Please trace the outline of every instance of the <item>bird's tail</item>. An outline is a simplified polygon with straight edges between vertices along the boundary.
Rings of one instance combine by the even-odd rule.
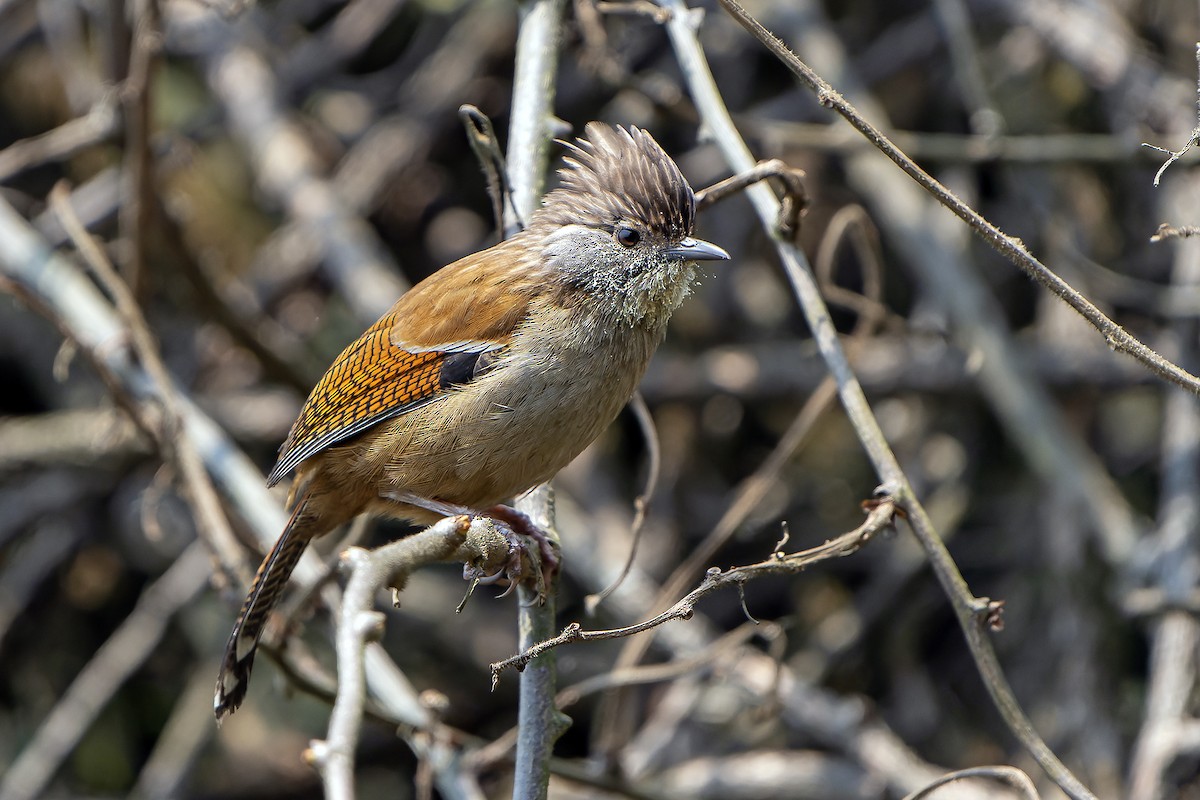
[[[301,496],[281,536],[262,562],[258,569],[226,646],[214,696],[214,712],[218,721],[238,708],[245,697],[257,646],[271,612],[287,584],[291,574],[314,534],[309,528],[313,520],[305,514],[308,496]]]

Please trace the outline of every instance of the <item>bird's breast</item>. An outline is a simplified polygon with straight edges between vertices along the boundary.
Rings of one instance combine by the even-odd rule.
[[[410,492],[476,508],[497,504],[547,480],[582,451],[616,418],[641,378],[662,331],[628,327],[612,328],[584,312],[552,307],[518,328],[505,352],[487,372],[439,400],[387,424],[379,442],[387,482]]]

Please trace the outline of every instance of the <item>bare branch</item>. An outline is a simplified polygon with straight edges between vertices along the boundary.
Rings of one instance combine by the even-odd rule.
[[[730,586],[740,588],[748,581],[769,575],[795,575],[820,562],[853,554],[881,531],[891,526],[897,509],[893,500],[885,498],[874,504],[861,526],[819,546],[787,555],[776,553],[764,561],[723,571],[715,567],[709,570],[700,586],[665,611],[645,621],[615,629],[584,631],[578,623],[569,624],[557,637],[540,642],[518,654],[491,665],[493,686],[505,670],[511,668],[522,670],[534,659],[548,651],[569,643],[623,638],[650,630],[670,621],[691,619],[699,599]]]

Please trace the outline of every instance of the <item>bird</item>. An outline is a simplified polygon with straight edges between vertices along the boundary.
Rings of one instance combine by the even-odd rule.
[[[698,262],[729,260],[726,250],[692,236],[697,208],[693,191],[677,165],[645,129],[590,122],[576,141],[566,143],[559,183],[530,216],[526,227],[506,240],[440,268],[400,297],[391,309],[340,354],[313,389],[284,442],[266,482],[272,487],[295,471],[288,501],[292,513],[279,539],[261,563],[228,640],[213,699],[217,721],[238,708],[246,694],[255,651],[269,615],[308,543],[364,513],[404,519],[416,525],[431,524],[455,508],[486,515],[505,511],[504,503],[553,477],[604,431],[631,397],[664,335],[669,317],[690,291]]]

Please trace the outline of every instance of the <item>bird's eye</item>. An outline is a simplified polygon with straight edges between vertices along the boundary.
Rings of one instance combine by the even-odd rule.
[[[616,230],[615,235],[618,242],[625,247],[631,248],[637,245],[641,239],[641,235],[637,230],[630,227],[621,227]]]

